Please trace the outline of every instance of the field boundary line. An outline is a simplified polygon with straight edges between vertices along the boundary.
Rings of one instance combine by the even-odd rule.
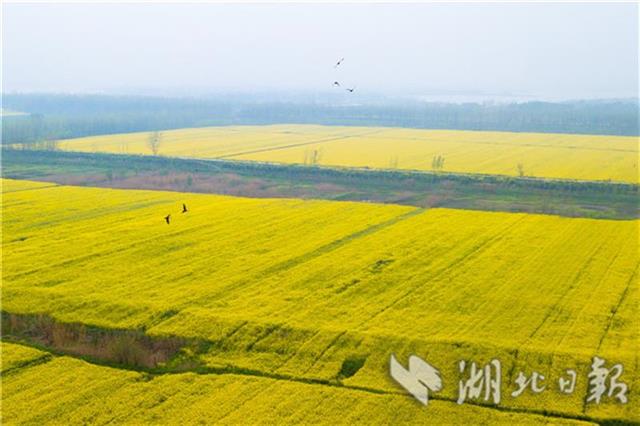
[[[448,264],[442,267],[439,271],[434,273],[431,279],[434,280],[445,274],[460,263],[474,256],[487,246],[489,246],[499,240],[520,222],[524,220],[524,216],[516,220],[497,233],[489,236],[487,239],[473,246],[459,257],[453,260]],[[420,285],[416,285],[394,300],[389,304],[359,324],[359,328],[368,323],[394,306],[416,291],[417,291]]]
[[[605,271],[602,275],[598,282],[593,289],[594,292],[600,288],[605,281],[608,276],[609,278],[609,272],[616,261],[620,256],[621,252],[623,251],[624,247],[619,247],[619,248],[615,255],[607,265]],[[566,338],[572,334],[574,328],[577,323],[578,319],[589,306],[586,302],[575,316],[574,314],[570,323],[569,330],[556,345],[558,349],[563,345]],[[599,350],[599,347],[595,350]]]
[[[54,188],[55,187],[61,187],[65,185],[57,184],[53,184],[51,185],[42,186],[31,188],[27,188],[9,191],[2,191],[2,194],[9,194],[21,192],[37,190]],[[14,179],[17,180],[19,179]]]
[[[606,336],[613,322],[613,320],[624,300],[625,300],[631,286],[635,281],[637,275],[640,268],[640,264],[636,264],[636,267],[627,284],[618,302],[611,312],[608,322],[598,344],[597,349],[599,351]]]
[[[403,213],[390,219],[345,236],[317,248],[307,253],[269,267],[261,272],[270,275],[293,268],[301,264],[331,252],[357,239],[367,236],[394,225],[402,221],[423,213],[429,209],[417,207],[408,212]]]
[[[236,281],[229,284],[215,293],[206,296],[204,301],[217,299],[220,295],[234,290],[257,280],[263,280],[273,275],[290,269],[335,250],[356,239],[372,234],[395,224],[401,221],[423,213],[429,209],[426,208],[412,207],[411,211],[405,212],[383,222],[373,225],[325,244],[299,256],[286,260],[261,270],[250,277]]]
[[[455,140],[450,142],[472,145],[487,145],[506,146],[529,147],[536,147],[558,149],[585,150],[589,150],[611,152],[625,152],[638,153],[639,150],[615,148],[603,148],[581,147],[573,145],[563,146],[558,146],[551,144],[530,143],[498,142],[485,141],[487,142],[478,141],[474,142]],[[415,141],[427,143],[430,141],[427,139],[415,137],[405,137],[403,138],[397,138],[397,140],[406,141]],[[440,140],[436,142],[449,142]]]
[[[573,277],[572,282],[573,285],[569,285],[556,301],[549,309],[547,313],[539,324],[534,329],[523,343],[522,346],[527,345],[537,334],[540,330],[551,318],[551,316],[557,317],[560,313],[558,307],[562,305],[565,299],[575,288],[575,284],[580,278],[589,268],[593,262],[596,255],[605,246],[606,242],[605,240],[592,250],[586,262],[581,267]]]
[[[307,379],[283,374],[265,373],[255,370],[232,368],[220,368],[208,367],[192,372],[201,375],[206,375],[210,374],[217,375],[248,376],[274,380],[274,383],[279,380],[310,385],[317,385],[381,395],[398,396],[408,398],[413,398],[411,394],[401,391],[389,391],[362,386],[346,385],[339,381],[333,381],[322,379]],[[629,420],[613,418],[609,419],[595,418],[584,415],[579,415],[541,409],[532,409],[484,404],[470,400],[464,403],[479,408],[513,413],[538,415],[550,419],[569,419],[597,424],[635,424],[634,420]],[[190,371],[161,372],[145,369],[125,369],[109,364],[102,363],[89,357],[81,357],[55,353],[47,348],[19,341],[13,342],[24,346],[35,347],[40,350],[48,352],[51,359],[62,356],[86,362],[93,365],[120,370],[134,371],[150,376],[151,380],[157,377],[169,374],[184,374]],[[430,395],[430,399],[444,402],[457,403],[455,398],[436,395]]]
[[[218,159],[222,159],[251,154],[265,152],[275,151],[309,145],[328,142],[334,142],[372,134],[381,132],[378,130],[376,131],[367,132],[355,135],[339,136],[335,136],[319,139],[312,141],[303,142],[280,146],[276,146],[267,148],[263,148],[246,151],[218,156],[211,158]],[[197,157],[179,157],[181,158],[202,159]]]
[[[17,279],[55,267],[62,267],[70,265],[77,262],[83,262],[95,258],[99,258],[103,256],[121,251],[122,247],[118,247],[114,248],[110,248],[69,259],[53,264],[46,265],[29,270],[19,272],[9,275],[3,277],[3,280],[12,279]],[[164,238],[167,236],[159,234],[154,236],[140,240],[129,245],[126,249],[130,249],[154,240],[160,238]],[[187,229],[178,231],[167,234],[173,236],[180,235],[195,230],[196,230],[210,226],[206,224]]]
[[[19,371],[49,362],[55,357],[52,353],[44,353],[44,354],[36,358],[26,361],[19,363],[16,365],[0,372],[0,379],[12,374],[15,374]]]
[[[313,361],[309,367],[305,370],[303,374],[305,374],[309,372],[326,353],[329,349],[335,345],[347,332],[348,331],[344,330],[336,335],[329,343]]]

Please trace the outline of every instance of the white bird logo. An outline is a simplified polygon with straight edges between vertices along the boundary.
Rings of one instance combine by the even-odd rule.
[[[424,405],[428,405],[428,397],[429,391],[436,392],[442,390],[442,382],[439,371],[414,354],[409,357],[409,370],[405,369],[397,360],[393,354],[390,356],[390,373],[393,378],[419,401]]]

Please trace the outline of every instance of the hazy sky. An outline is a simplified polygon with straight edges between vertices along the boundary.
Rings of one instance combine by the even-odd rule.
[[[118,92],[141,89],[162,92],[269,89],[316,91],[330,90],[334,79],[356,87],[360,93],[386,93],[423,94],[446,92],[524,95],[553,99],[638,96],[638,4],[619,4],[494,4],[215,4],[3,4],[3,91],[8,92],[38,91],[77,92]],[[341,57],[345,57],[344,65],[334,70],[333,65]]]

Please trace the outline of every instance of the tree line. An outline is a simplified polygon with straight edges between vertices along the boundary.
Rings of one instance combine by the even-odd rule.
[[[640,135],[640,127],[637,101],[587,101],[558,103],[536,102],[513,104],[452,104],[405,101],[365,102],[357,105],[325,102],[311,102],[297,99],[278,102],[248,97],[174,98],[128,97],[97,95],[88,96],[72,95],[3,95],[3,108],[28,114],[2,117],[2,140],[3,144],[42,142],[48,140],[107,134],[206,126],[278,124],[278,123],[377,126],[530,132],[626,135]]]

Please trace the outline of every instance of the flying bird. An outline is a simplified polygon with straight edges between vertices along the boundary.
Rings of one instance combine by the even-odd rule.
[[[340,87],[340,83],[338,81],[334,81],[333,85],[339,87]]]
[[[334,68],[337,68],[344,60],[344,58],[341,58],[334,66]]]
[[[355,89],[355,87],[353,88],[347,88],[344,90],[350,91],[348,92],[353,93]]]
[[[171,215],[170,214],[164,217],[164,218],[167,224],[170,224],[170,219]]]
[[[183,213],[189,212],[188,211],[186,204],[183,203],[183,207],[182,212]]]

